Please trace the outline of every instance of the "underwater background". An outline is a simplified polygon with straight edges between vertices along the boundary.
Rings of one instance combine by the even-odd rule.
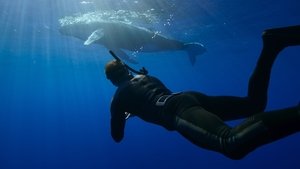
[[[94,14],[105,20],[124,21],[150,29],[174,39],[189,42],[202,42],[208,51],[197,58],[196,64],[192,66],[185,52],[171,51],[152,53],[134,53],[139,61],[139,65],[130,65],[136,68],[146,67],[151,75],[157,76],[173,91],[197,90],[210,95],[227,95],[244,96],[247,92],[247,83],[262,48],[261,33],[268,28],[279,27],[300,24],[300,0],[214,0],[86,0],[13,0],[7,1],[1,0],[0,6],[0,169],[117,169],[121,168],[156,169],[220,169],[254,169],[283,169],[300,169],[300,134],[296,134],[257,149],[242,160],[237,161],[231,160],[220,154],[197,147],[186,140],[175,132],[169,132],[161,127],[146,123],[135,117],[127,122],[124,141],[115,144],[110,135],[110,104],[115,88],[104,76],[104,65],[112,58],[105,47],[98,45],[83,46],[83,41],[59,34],[59,19],[69,16],[88,14]],[[300,46],[286,48],[279,56],[273,68],[269,92],[269,100],[267,110],[297,105],[300,100],[300,68]],[[240,121],[228,122],[233,125]]]

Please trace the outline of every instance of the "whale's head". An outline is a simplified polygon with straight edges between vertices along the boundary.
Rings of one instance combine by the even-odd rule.
[[[76,25],[70,24],[68,25],[61,25],[59,29],[59,32],[64,35],[71,36],[75,34],[78,34],[78,29],[76,29]]]
[[[91,20],[87,17],[79,16],[75,17],[67,17],[60,19],[59,20],[60,27],[59,28],[59,32],[64,35],[68,36],[72,36],[78,38],[82,40],[86,40],[94,31],[102,27],[101,24],[102,26],[101,22],[93,20]]]
[[[65,24],[60,26],[59,31],[62,34],[68,36],[72,36],[78,38],[82,40],[86,40],[91,34],[91,33],[97,29],[96,25],[92,24],[80,23],[73,23],[69,24]]]

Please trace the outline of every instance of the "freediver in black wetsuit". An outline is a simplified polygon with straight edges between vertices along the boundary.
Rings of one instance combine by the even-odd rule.
[[[241,159],[255,149],[261,146],[300,131],[300,106],[297,106],[268,112],[264,112],[267,101],[267,95],[270,76],[272,66],[277,56],[284,48],[289,46],[300,45],[300,26],[293,26],[284,28],[270,29],[265,31],[262,36],[263,42],[263,48],[259,59],[252,75],[249,81],[248,91],[248,95],[244,97],[222,96],[210,96],[197,92],[184,92],[173,94],[159,79],[145,74],[133,76],[129,70],[127,65],[118,60],[111,61],[106,65],[105,70],[106,76],[114,85],[118,87],[111,104],[111,135],[116,142],[120,142],[123,138],[126,119],[131,116],[137,116],[148,122],[160,125],[171,131],[177,131],[190,141],[200,147],[219,152],[232,159]],[[246,117],[245,121],[233,128],[227,125],[224,121],[240,119]]]

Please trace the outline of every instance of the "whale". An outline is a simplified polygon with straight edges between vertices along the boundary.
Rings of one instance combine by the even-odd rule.
[[[126,50],[136,52],[149,52],[172,51],[186,51],[190,61],[193,66],[196,61],[196,56],[203,54],[206,50],[203,44],[196,42],[185,42],[169,38],[154,31],[152,31],[146,28],[123,22],[119,22],[113,21],[114,22],[100,21],[95,22],[79,21],[74,22],[61,22],[59,32],[63,35],[74,37],[82,40],[84,45],[99,44],[112,51],[121,58],[121,59],[134,64],[138,63],[136,57],[130,56],[125,52]]]

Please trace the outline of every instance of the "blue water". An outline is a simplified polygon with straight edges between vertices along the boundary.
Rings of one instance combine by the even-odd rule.
[[[140,63],[137,67],[145,66],[151,74],[157,76],[173,91],[196,90],[212,95],[231,95],[242,96],[246,94],[248,79],[254,67],[262,46],[260,35],[263,30],[268,28],[300,24],[300,0],[245,0],[241,1],[227,0],[212,1],[208,0],[156,0],[150,1],[144,0],[91,0],[87,1],[77,0],[12,0],[0,2],[0,165],[0,169],[112,169],[127,168],[150,169],[179,169],[183,168],[192,169],[229,169],[241,168],[245,169],[262,168],[283,169],[281,168],[299,169],[300,145],[300,135],[296,134],[258,149],[239,161],[233,161],[220,154],[199,148],[187,141],[178,134],[134,118],[127,123],[124,140],[118,144],[113,141],[110,135],[109,112],[110,101],[115,89],[104,76],[104,64],[112,59],[105,48],[99,45],[84,46],[82,41],[61,35],[58,31],[58,19],[78,13],[125,10],[143,13],[149,11],[154,18],[131,20],[134,24],[139,24],[162,33],[170,37],[185,41],[198,41],[206,46],[207,52],[197,58],[197,63],[192,67],[184,52],[139,53],[137,57]],[[281,53],[273,68],[269,94],[268,110],[296,105],[300,99],[299,57],[300,47],[290,47]]]

